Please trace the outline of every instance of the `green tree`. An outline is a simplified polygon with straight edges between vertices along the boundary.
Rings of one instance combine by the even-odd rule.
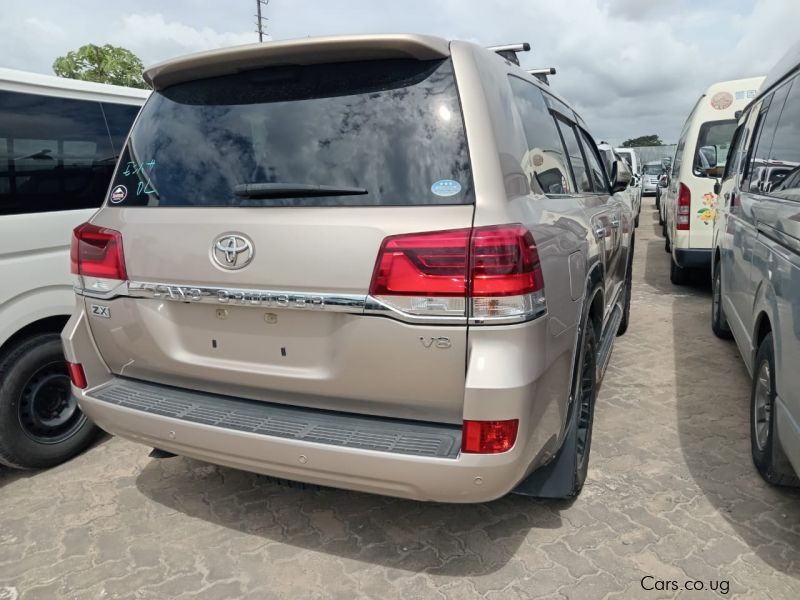
[[[148,88],[142,77],[143,64],[137,56],[127,49],[110,45],[99,46],[92,44],[88,44],[81,47],[76,51],[70,51],[64,56],[56,58],[53,64],[53,70],[56,75],[68,78],[140,88]]]
[[[647,135],[629,139],[625,141],[621,144],[621,147],[629,147],[652,146],[660,146],[664,145],[659,135],[653,134],[650,135]]]

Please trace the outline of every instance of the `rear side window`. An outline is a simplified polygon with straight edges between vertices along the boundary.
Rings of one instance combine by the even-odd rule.
[[[589,172],[593,181],[593,187],[596,192],[606,192],[609,188],[603,168],[601,163],[597,156],[596,150],[596,146],[592,139],[581,129],[579,133],[583,145],[584,153],[589,168]]]
[[[70,210],[100,207],[108,187],[116,159],[99,103],[94,102],[13,92],[0,92],[0,215]]]
[[[747,189],[753,192],[766,193],[779,182],[785,174],[785,171],[770,164],[770,153],[776,133],[778,122],[789,92],[789,85],[784,85],[773,93],[767,107],[763,109],[757,121],[755,143],[749,162],[747,174]]]
[[[696,176],[705,177],[707,169],[719,168],[721,170],[725,166],[732,139],[737,125],[736,120],[730,119],[703,123],[699,131],[693,169]]]
[[[557,120],[559,128],[562,134],[579,192],[592,192],[592,182],[588,173],[576,132],[573,126],[560,118]]]
[[[529,178],[531,189],[536,193],[542,193],[550,195],[569,194],[572,190],[571,177],[561,138],[552,115],[549,111],[542,93],[535,85],[516,77],[509,76],[513,97],[522,122],[529,150],[523,158],[521,166]]]
[[[769,156],[769,167],[770,171],[767,181],[767,186],[764,191],[772,195],[792,200],[800,200],[800,82],[795,78],[781,113],[774,136]]]
[[[121,159],[109,202],[129,206],[199,206],[203,207],[264,206],[385,206],[465,204],[475,202],[466,139],[451,60],[420,61],[400,59],[320,65],[273,67],[179,84],[153,94],[145,105]]]

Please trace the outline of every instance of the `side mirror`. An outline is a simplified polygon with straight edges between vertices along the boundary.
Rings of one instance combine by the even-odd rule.
[[[625,190],[631,182],[632,176],[631,172],[623,160],[615,160],[612,167],[612,194]]]
[[[713,190],[715,195],[719,195],[721,190],[721,180],[717,179],[714,184]]]
[[[668,179],[667,175],[662,175],[659,180],[658,185],[658,187],[663,188],[669,187],[668,186]]]

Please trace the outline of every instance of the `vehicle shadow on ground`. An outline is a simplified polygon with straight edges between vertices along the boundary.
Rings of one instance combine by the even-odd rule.
[[[572,504],[567,501],[542,501],[520,496],[510,495],[490,503],[476,504],[443,504],[419,502],[279,481],[268,477],[208,464],[182,457],[150,461],[136,479],[138,490],[155,502],[189,516],[247,534],[300,548],[394,569],[450,576],[477,576],[489,574],[503,567],[515,554],[526,538],[534,546],[537,542],[536,529],[554,529],[562,527],[560,512]]]
[[[751,461],[749,423],[750,379],[735,342],[716,338],[710,328],[711,292],[710,277],[707,272],[694,274],[687,286],[675,287],[669,281],[669,255],[653,246],[649,251],[646,268],[648,283],[660,289],[657,281],[668,287],[673,296],[672,317],[676,389],[677,424],[681,450],[692,477],[707,499],[734,529],[741,540],[761,559],[778,571],[800,578],[800,535],[796,531],[800,520],[800,495],[799,491],[769,486],[760,478]],[[707,530],[709,544],[718,533],[701,520],[696,523],[699,531]],[[660,237],[652,245],[664,244]]]

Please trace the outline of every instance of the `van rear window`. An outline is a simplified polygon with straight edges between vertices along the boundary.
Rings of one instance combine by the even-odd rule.
[[[475,201],[462,115],[451,60],[421,61],[400,59],[305,66],[272,67],[175,85],[154,94],[145,105],[122,155],[109,196],[109,205],[136,206],[258,207],[263,206],[378,206],[466,204]]]

